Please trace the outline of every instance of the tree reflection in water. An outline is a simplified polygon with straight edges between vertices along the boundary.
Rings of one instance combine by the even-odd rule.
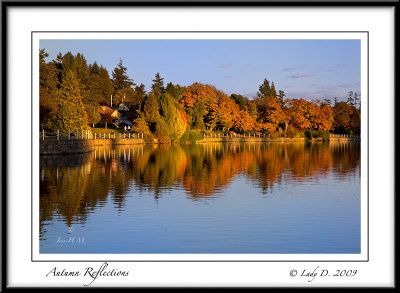
[[[80,155],[58,156],[41,156],[40,165],[40,238],[43,239],[45,232],[45,223],[55,220],[61,220],[69,226],[75,223],[85,224],[89,214],[110,201],[119,212],[123,212],[126,198],[133,195],[131,190],[136,190],[135,194],[150,192],[158,200],[164,193],[179,189],[185,190],[189,199],[196,201],[203,200],[207,201],[224,195],[224,191],[229,184],[238,177],[243,177],[260,189],[264,193],[271,192],[283,184],[312,181],[324,177],[333,172],[337,178],[358,175],[360,171],[360,145],[356,143],[332,143],[328,144],[316,143],[305,144],[301,143],[255,143],[239,144],[208,143],[206,144],[170,145],[135,145],[111,147],[98,147],[94,152]]]

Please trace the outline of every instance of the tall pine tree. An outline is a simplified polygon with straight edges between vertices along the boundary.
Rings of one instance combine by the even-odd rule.
[[[164,93],[165,92],[164,83],[164,78],[161,78],[160,74],[158,73],[155,74],[155,79],[153,80],[152,89],[152,93],[158,96]]]
[[[65,76],[59,92],[59,107],[57,115],[54,117],[53,130],[59,130],[63,133],[67,133],[69,129],[74,133],[78,130],[84,130],[88,128],[88,124],[87,115],[82,99],[79,87],[79,83],[75,75],[72,71],[68,71]]]
[[[257,92],[257,96],[260,97],[267,97],[271,95],[271,89],[269,81],[266,79],[264,79],[264,83],[259,86],[259,92]]]
[[[135,85],[135,84],[132,79],[129,78],[127,74],[127,68],[123,66],[122,60],[120,58],[120,61],[117,66],[112,73],[113,79],[113,84],[116,92],[117,91],[126,88],[130,88],[130,87]]]
[[[270,95],[274,97],[277,97],[277,94],[274,83],[273,81],[271,85]]]

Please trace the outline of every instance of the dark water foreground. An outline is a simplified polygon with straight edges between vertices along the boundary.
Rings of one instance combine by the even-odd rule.
[[[194,145],[140,145],[96,147],[94,152],[80,155],[40,156],[40,253],[241,253],[360,253],[360,145],[356,143],[305,144],[301,143],[209,143]]]

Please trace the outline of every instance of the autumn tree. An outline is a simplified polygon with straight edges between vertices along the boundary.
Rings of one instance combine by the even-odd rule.
[[[199,126],[203,124],[211,130],[216,126],[216,113],[217,109],[216,105],[218,100],[217,98],[220,93],[215,87],[198,83],[195,83],[187,87],[180,102],[182,106],[188,114],[191,126],[195,124]],[[200,122],[200,118],[204,122]]]
[[[84,105],[87,116],[88,123],[92,125],[94,128],[94,125],[101,121],[101,116],[99,113],[98,109],[98,105],[95,103],[93,104],[88,104]]]
[[[313,129],[320,130],[324,130],[328,131],[331,130],[333,122],[333,112],[332,108],[328,105],[323,103],[323,104],[322,104],[318,102],[314,103],[312,119],[311,118],[312,127]]]
[[[132,130],[137,133],[145,135],[151,135],[151,132],[148,125],[146,121],[143,117],[136,118],[133,122]]]
[[[259,116],[258,122],[266,125],[264,128],[270,131],[274,131],[278,129],[279,124],[286,121],[286,115],[282,109],[279,104],[279,99],[275,97],[271,96],[262,96],[264,97],[259,97],[254,101],[256,102]]]
[[[348,132],[351,134],[360,134],[361,129],[361,115],[359,109],[358,110],[355,106],[351,106],[350,109],[350,128]]]
[[[350,128],[350,105],[345,102],[337,102],[333,108],[334,122],[333,126],[334,128],[335,133],[344,134],[348,133],[347,132]]]
[[[361,121],[361,116],[359,110],[353,105],[349,104],[345,102],[338,102],[333,108],[333,115],[334,117],[333,126],[335,133],[344,134],[359,134],[360,132]]]
[[[39,53],[39,99],[40,121],[40,126],[43,128],[47,125],[51,116],[56,115],[55,113],[58,109],[58,91],[61,83],[60,78],[61,72],[57,63],[53,61],[46,63],[45,58],[48,57],[48,53],[46,53],[44,49],[41,49]]]
[[[225,129],[229,130],[230,129],[234,126],[234,122],[236,118],[236,117],[239,113],[240,108],[239,107],[235,102],[226,95],[225,94],[218,98],[217,107],[218,108],[217,113],[217,120],[218,124],[222,126],[223,130]]]
[[[240,110],[236,116],[235,117],[233,128],[236,132],[240,133],[244,133],[249,132],[255,130],[255,124],[252,118],[248,112],[244,110]]]
[[[311,129],[310,113],[311,115],[310,107],[310,103],[303,99],[289,99],[288,101],[287,99],[288,107],[288,114],[290,117],[290,122],[293,126],[295,128],[299,130]]]

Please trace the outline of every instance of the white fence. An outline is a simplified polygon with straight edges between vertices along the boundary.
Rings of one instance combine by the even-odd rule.
[[[43,140],[50,140],[48,139],[57,140],[72,140],[95,139],[143,139],[143,133],[114,133],[116,132],[110,133],[94,133],[89,130],[76,131],[72,132],[68,129],[68,133],[62,133],[58,130],[55,132],[45,132],[43,129],[39,136]]]
[[[205,135],[204,133],[204,137],[209,138],[225,138],[223,137],[232,138],[239,137],[260,138],[268,138],[271,136],[268,134],[259,134],[261,133],[255,134],[240,134],[232,133],[228,134],[222,133],[206,133]]]

